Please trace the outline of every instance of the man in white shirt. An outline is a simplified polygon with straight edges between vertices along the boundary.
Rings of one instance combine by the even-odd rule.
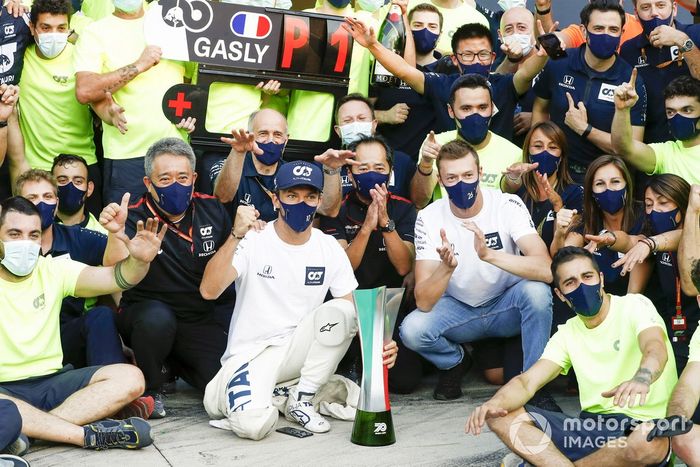
[[[222,368],[205,389],[204,405],[211,419],[224,421],[215,424],[230,429],[242,438],[261,439],[272,431],[278,418],[277,410],[271,403],[276,384],[300,378],[296,388],[290,392],[285,413],[287,418],[316,433],[328,432],[330,425],[314,408],[310,401],[316,392],[334,372],[357,330],[357,326],[351,293],[358,285],[348,258],[335,239],[311,227],[323,191],[323,173],[319,166],[298,160],[282,165],[276,175],[273,201],[279,217],[266,225],[257,219],[259,213],[251,206],[239,206],[230,238],[207,264],[200,289],[205,298],[214,299],[235,280],[237,297],[230,329],[228,346],[222,360]],[[335,298],[323,304],[328,290]],[[390,358],[384,362],[391,366],[394,360]]]
[[[400,336],[407,347],[417,352],[437,366],[441,374],[433,396],[439,400],[457,399],[462,394],[460,383],[466,368],[462,344],[490,337],[510,337],[522,334],[524,358],[523,366],[526,370],[539,358],[550,335],[552,315],[552,296],[547,282],[551,282],[550,257],[544,243],[537,233],[527,210],[518,197],[478,186],[482,173],[477,153],[465,141],[455,140],[442,146],[437,157],[439,181],[449,196],[433,203],[418,213],[415,230],[416,259],[415,278],[415,295],[418,308],[406,317],[400,328]]]

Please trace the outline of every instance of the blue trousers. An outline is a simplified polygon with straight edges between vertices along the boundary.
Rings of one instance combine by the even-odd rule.
[[[0,453],[16,440],[20,436],[22,425],[22,420],[16,405],[11,401],[4,399],[0,399]]]
[[[405,345],[418,353],[441,369],[450,369],[460,363],[463,357],[463,350],[460,344],[472,342],[491,337],[511,337],[521,334],[523,350],[523,370],[528,369],[539,359],[550,336],[552,317],[552,297],[550,287],[542,282],[523,280],[508,289],[500,296],[481,306],[472,307],[446,295],[441,297],[430,312],[415,310],[406,317],[400,326],[400,337]]]
[[[108,306],[97,306],[81,316],[66,320],[62,320],[61,327],[61,338],[64,357],[63,365],[72,364],[74,368],[82,368],[88,366],[102,366],[119,363],[126,363],[126,359],[123,353],[121,343],[115,322],[114,313]]]

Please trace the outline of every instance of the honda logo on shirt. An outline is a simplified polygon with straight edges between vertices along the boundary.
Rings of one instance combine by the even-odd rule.
[[[305,285],[312,286],[318,285],[322,285],[324,280],[325,271],[325,267],[306,267]]]
[[[574,80],[573,76],[569,75],[565,75],[563,79],[564,84],[571,85],[572,85]]]
[[[215,246],[215,244],[213,240],[208,240],[203,242],[203,248],[204,252],[210,252],[214,250]]]

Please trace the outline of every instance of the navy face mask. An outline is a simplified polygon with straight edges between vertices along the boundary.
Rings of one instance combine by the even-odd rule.
[[[576,313],[585,317],[592,317],[598,314],[603,302],[603,298],[600,293],[601,288],[601,284],[589,285],[581,283],[578,288],[568,294],[564,294],[571,304],[571,307]]]
[[[642,20],[640,17],[639,20],[642,26],[644,33],[647,37],[650,35],[653,30],[660,26],[665,25],[670,25],[672,17],[672,15],[667,18],[660,18],[656,17],[649,20]]]
[[[599,34],[595,34],[588,32],[588,46],[595,57],[602,59],[607,59],[613,56],[618,48],[620,43],[620,38],[603,33]]]
[[[41,221],[41,225],[42,231],[47,229],[53,224],[57,205],[56,203],[52,204],[49,204],[42,201],[37,204],[36,206],[40,213]]]
[[[459,66],[463,75],[470,74],[477,74],[483,76],[487,78],[489,77],[491,65],[484,65],[477,61],[469,65],[465,65],[458,61]]]
[[[418,30],[412,30],[416,52],[420,54],[426,54],[434,49],[435,49],[439,35],[432,32],[427,28],[425,28]]]
[[[648,219],[651,225],[654,234],[661,234],[676,229],[678,225],[676,221],[676,216],[679,211],[679,207],[669,212],[663,212],[652,210],[648,215]]]
[[[558,157],[546,150],[539,153],[529,155],[530,161],[532,163],[537,163],[539,164],[536,171],[549,177],[554,174],[557,170],[560,162],[560,157]]]
[[[350,2],[350,0],[328,0],[331,5],[336,8],[345,8]]]
[[[478,113],[474,113],[462,119],[456,119],[458,131],[460,136],[471,145],[478,145],[486,138],[489,128],[490,117],[484,117]]]
[[[694,118],[686,117],[678,113],[676,113],[672,118],[668,119],[669,130],[673,137],[677,140],[683,141],[691,139],[697,135],[698,131],[696,125],[700,117]]]
[[[593,193],[592,196],[600,208],[602,210],[610,214],[616,213],[623,208],[626,198],[626,187],[620,190],[613,190],[607,189],[601,193]]]
[[[380,185],[388,183],[389,178],[389,174],[384,174],[374,171],[370,171],[360,174],[352,174],[357,186],[357,192],[365,198],[371,198],[370,190],[375,188],[375,184]]]
[[[303,201],[295,204],[288,204],[280,201],[280,203],[284,209],[283,214],[283,219],[291,229],[297,232],[303,232],[310,226],[314,218],[317,207],[309,205]]]
[[[70,182],[65,185],[58,187],[58,197],[62,212],[69,215],[75,214],[84,204],[86,192],[76,187],[72,182]]]
[[[468,183],[469,182],[460,181],[454,185],[450,186],[444,186],[449,198],[455,206],[461,209],[468,209],[473,206],[477,198],[477,190],[479,182],[478,179],[476,182]]]
[[[285,146],[284,142],[279,144],[272,142],[266,143],[262,143],[256,142],[257,146],[263,151],[263,155],[255,155],[262,164],[267,166],[272,165],[276,163],[281,159]]]
[[[159,199],[157,203],[162,210],[171,215],[178,215],[184,213],[189,206],[193,190],[193,185],[183,185],[177,182],[175,182],[165,187],[158,187],[154,184],[152,185]]]

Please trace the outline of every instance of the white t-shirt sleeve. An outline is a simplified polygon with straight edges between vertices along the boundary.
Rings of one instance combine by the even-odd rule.
[[[333,237],[327,236],[332,254],[331,261],[333,265],[334,273],[331,277],[329,288],[333,297],[337,298],[342,297],[350,293],[358,287],[358,283],[356,279],[349,259],[346,253]]]
[[[502,222],[506,223],[507,229],[513,241],[516,242],[523,236],[533,234],[538,235],[530,214],[523,202],[519,197],[512,195],[503,195],[505,198],[501,204]]]
[[[425,217],[425,211],[418,211],[414,232],[415,230],[415,240],[416,260],[431,260],[440,261],[440,257],[436,250],[439,245],[434,242],[429,233],[429,221]]]
[[[261,235],[258,233],[251,230],[245,236],[238,244],[233,256],[232,265],[236,270],[238,278],[242,278],[247,273],[250,258],[254,256],[253,251],[255,242],[252,235]]]

